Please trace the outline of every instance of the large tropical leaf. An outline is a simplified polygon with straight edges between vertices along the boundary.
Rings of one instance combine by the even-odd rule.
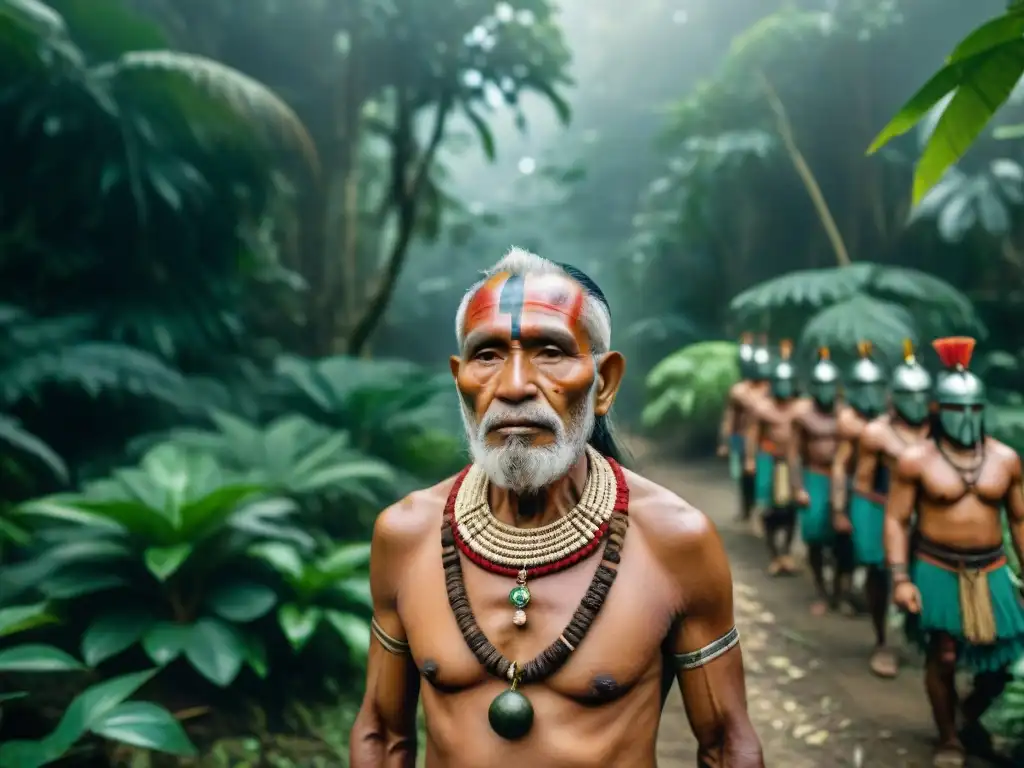
[[[943,68],[937,73],[907,102],[873,142],[868,153],[876,151],[897,136],[905,133],[926,116],[939,102],[952,94],[933,129],[915,172],[913,198],[915,205],[940,180],[948,168],[959,160],[1011,94],[1024,74],[1024,9],[1012,6],[1005,13],[976,29],[956,47]]]
[[[824,309],[815,315],[806,325],[800,340],[802,351],[811,350],[824,346],[853,354],[862,340],[870,340],[885,359],[895,360],[899,359],[904,339],[911,339],[916,345],[919,334],[913,318],[909,311],[899,304],[874,298],[865,294],[859,294]]]
[[[173,51],[131,51],[95,70],[95,77],[110,81],[115,92],[131,102],[142,102],[165,109],[169,106],[178,111],[199,138],[216,144],[244,142],[245,137],[257,135],[262,139],[274,139],[279,146],[300,152],[311,170],[318,170],[317,154],[313,142],[301,120],[284,101],[263,84],[224,64],[204,57]]]
[[[801,270],[791,272],[758,284],[736,296],[730,303],[730,309],[742,317],[782,307],[794,307],[817,308],[850,298],[862,290],[871,277],[875,264],[858,263],[847,267]]]
[[[1019,163],[1008,158],[1001,158],[991,162],[983,172],[973,175],[966,174],[955,166],[949,169],[940,182],[927,193],[911,215],[911,222],[924,218],[936,218],[940,235],[948,242],[959,243],[972,230],[979,226],[988,234],[995,237],[1002,237],[1009,233],[1012,223],[1012,207],[1024,204],[1024,170]]]

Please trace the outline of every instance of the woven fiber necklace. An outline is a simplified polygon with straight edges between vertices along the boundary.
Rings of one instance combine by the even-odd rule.
[[[501,522],[492,513],[488,500],[489,481],[485,472],[476,465],[470,466],[465,472],[455,498],[453,531],[456,545],[471,562],[493,573],[516,578],[516,584],[510,589],[509,600],[514,609],[511,621],[520,628],[527,623],[526,608],[533,597],[526,581],[564,570],[586,558],[596,550],[607,531],[615,506],[618,481],[608,460],[588,446],[587,453],[589,470],[579,502],[570,512],[549,525],[533,529],[520,529]]]
[[[629,489],[619,465],[588,448],[589,472],[581,503],[591,485],[599,486],[591,491],[595,498],[611,498],[611,504],[605,520],[596,524],[593,532],[584,536],[583,532],[590,530],[582,520],[595,521],[581,512],[577,521],[580,545],[573,550],[566,542],[556,548],[537,541],[537,555],[528,550],[533,535],[540,537],[541,532],[552,533],[552,526],[517,533],[518,549],[504,549],[491,538],[487,557],[478,553],[464,537],[464,525],[457,512],[462,489],[477,468],[467,468],[456,480],[450,492],[442,525],[442,557],[448,598],[460,631],[471,651],[490,674],[509,681],[510,688],[498,695],[490,705],[488,716],[491,727],[502,738],[513,740],[524,737],[532,727],[534,716],[532,705],[519,689],[521,685],[543,681],[559,670],[583,640],[604,603],[615,577],[628,524]],[[524,570],[536,577],[568,568],[596,550],[602,539],[606,540],[601,561],[587,590],[569,623],[557,639],[532,660],[522,663],[505,658],[486,637],[476,621],[465,589],[460,552],[472,562],[492,572],[521,578],[510,594],[510,601],[518,606],[516,589],[526,589]],[[524,601],[517,611],[522,611],[529,600],[528,589]]]

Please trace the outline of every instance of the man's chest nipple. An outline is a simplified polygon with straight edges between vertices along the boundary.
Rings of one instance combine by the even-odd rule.
[[[659,611],[637,594],[632,601],[617,599],[616,591],[625,585],[615,584],[583,642],[573,650],[565,664],[547,679],[537,684],[583,705],[599,704],[622,696],[655,669],[660,642],[668,630],[668,622],[659,623],[650,619]],[[532,596],[526,608],[527,623],[517,627],[512,620],[515,609],[508,596],[516,581],[488,577],[473,581],[469,596],[476,625],[500,655],[521,665],[544,655],[552,645],[557,644],[579,603],[572,596],[582,596],[587,585],[559,584],[557,576],[528,583]],[[424,681],[440,694],[455,694],[487,685],[504,687],[508,683],[489,674],[466,638],[473,628],[459,626],[443,591],[401,608],[401,619],[406,628],[413,657]],[[622,627],[633,627],[631,632],[616,630]]]

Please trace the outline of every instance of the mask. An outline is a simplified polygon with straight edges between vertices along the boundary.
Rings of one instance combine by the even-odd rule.
[[[892,402],[895,411],[903,420],[912,425],[922,424],[928,417],[930,397],[927,392],[894,392],[892,396]]]
[[[834,383],[813,383],[810,387],[810,394],[817,404],[823,409],[828,410],[834,405],[837,397],[837,385]]]
[[[850,387],[849,396],[850,403],[861,415],[872,416],[878,415],[884,409],[885,393],[885,386],[880,384],[861,384]]]
[[[939,422],[946,437],[952,441],[964,447],[970,447],[975,445],[981,440],[984,430],[984,410],[982,406],[977,405],[964,408],[944,408],[940,407],[938,416]]]
[[[771,384],[771,391],[774,397],[781,399],[785,399],[792,398],[796,392],[793,380],[773,380]]]

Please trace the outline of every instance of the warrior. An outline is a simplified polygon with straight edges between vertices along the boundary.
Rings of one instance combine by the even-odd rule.
[[[744,436],[748,427],[749,413],[755,402],[764,398],[767,394],[770,369],[770,356],[766,346],[754,346],[752,334],[743,334],[738,350],[739,368],[742,379],[730,388],[721,426],[718,453],[720,457],[729,457],[731,474],[734,480],[738,481],[740,494],[740,522],[749,522],[754,504],[755,474],[744,469]]]
[[[832,462],[836,449],[836,403],[838,395],[839,370],[831,359],[828,347],[819,350],[819,358],[811,372],[809,383],[809,399],[793,420],[788,452],[793,496],[800,510],[800,532],[806,545],[817,597],[810,610],[814,615],[823,616],[830,606],[834,609],[839,608],[852,572],[852,555],[849,537],[837,535],[832,524],[830,493]],[[828,549],[833,553],[834,568],[831,589],[825,584],[825,556]]]
[[[708,518],[671,492],[624,468],[608,417],[624,374],[625,358],[610,347],[611,317],[607,300],[592,279],[575,269],[514,248],[467,292],[456,315],[457,354],[450,359],[473,463],[455,477],[403,499],[379,515],[373,532],[370,579],[374,613],[365,697],[351,733],[352,768],[416,765],[417,704],[421,700],[426,720],[426,768],[496,768],[523,763],[542,768],[654,768],[661,710],[674,678],[678,682],[696,739],[700,765],[763,768],[762,751],[746,710],[743,665],[734,618],[732,577],[722,542]]]
[[[780,359],[773,368],[770,381],[770,397],[755,403],[746,440],[746,470],[757,472],[757,481],[766,485],[758,494],[768,502],[763,514],[765,538],[769,550],[770,562],[767,573],[772,576],[796,574],[797,567],[790,553],[796,526],[796,508],[790,480],[790,469],[786,454],[791,432],[792,421],[804,405],[797,395],[795,370],[791,361],[792,343],[784,340],[780,346]]]
[[[867,423],[878,416],[884,409],[886,397],[886,384],[884,371],[872,358],[872,344],[866,340],[858,344],[859,357],[847,377],[845,389],[846,404],[839,410],[837,418],[837,431],[838,445],[832,464],[831,494],[833,526],[838,535],[851,535],[852,527],[849,517],[849,489],[856,465],[860,438]]]
[[[1009,447],[987,436],[984,430],[985,387],[980,379],[968,369],[976,341],[960,337],[936,340],[933,345],[945,369],[937,379],[931,439],[916,442],[901,453],[892,477],[885,512],[885,550],[894,587],[894,602],[912,616],[916,638],[926,652],[926,686],[939,736],[933,764],[937,768],[959,768],[965,764],[965,748],[977,734],[985,734],[978,720],[1005,684],[1004,668],[1024,653],[1024,608],[1007,563],[1002,524],[1002,508],[1006,510],[1013,550],[1020,558],[1024,541],[1024,498],[1020,457]],[[965,729],[959,738],[956,731],[957,695],[954,675],[958,664],[975,671],[975,688],[961,706]],[[908,561],[909,527],[916,512],[916,528],[913,559]]]
[[[865,594],[875,634],[875,647],[869,663],[871,671],[879,677],[892,678],[897,675],[899,663],[897,655],[887,644],[887,630],[890,589],[888,573],[885,566],[884,527],[884,506],[892,470],[901,453],[909,446],[929,436],[930,428],[928,421],[931,397],[932,377],[916,359],[911,341],[904,341],[904,362],[893,370],[890,385],[890,409],[864,426],[859,443],[849,510],[856,561],[866,569]]]

